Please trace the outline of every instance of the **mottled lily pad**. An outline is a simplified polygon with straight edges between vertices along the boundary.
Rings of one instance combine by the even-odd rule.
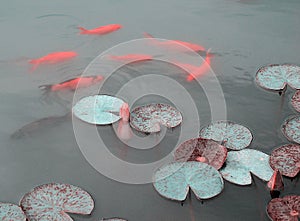
[[[272,199],[269,203],[267,207],[267,213],[271,220],[276,221],[298,221],[300,217],[300,196],[298,195],[290,195],[282,198],[278,198]]]
[[[218,171],[213,167],[207,164],[199,162],[194,162],[191,161],[187,162],[174,162],[164,166],[160,168],[155,172],[154,179],[154,187],[160,195],[169,199],[174,200],[181,201],[185,200],[190,188],[192,190],[198,199],[208,199],[213,197],[219,194],[223,189],[223,185],[224,185],[222,177]]]
[[[70,213],[87,215],[91,213],[94,207],[94,202],[90,195],[85,191],[78,187],[72,185],[66,184],[51,183],[39,186],[35,188],[24,196],[21,201],[20,204],[27,217],[28,221],[47,220],[66,221],[70,221],[74,220],[66,213]]]
[[[191,139],[184,142],[175,150],[174,155],[175,160],[178,161],[184,162],[189,161],[196,161],[206,163],[212,166],[217,169],[217,170],[221,168],[226,159],[227,153],[227,149],[223,146],[212,140],[205,139],[201,138],[193,138],[195,139]]]
[[[277,169],[285,176],[291,177],[295,177],[300,171],[300,145],[292,144],[288,144],[280,147],[272,151],[272,152],[270,156],[270,165],[274,170]]]
[[[0,220],[3,221],[26,221],[26,217],[24,213],[20,207],[16,205],[8,203],[1,203],[0,201]]]
[[[168,128],[172,128],[178,126],[182,121],[182,116],[180,112],[174,107],[171,106],[167,104],[148,104],[148,105],[136,107],[131,113],[130,116],[130,123],[132,127],[139,131],[147,133],[159,132],[161,130],[160,126],[162,125]]]
[[[82,99],[74,105],[73,110],[74,115],[80,119],[91,124],[104,125],[110,124],[120,120],[119,111],[124,102],[120,99],[112,96],[104,95],[96,95],[92,96],[89,96]]]
[[[224,146],[229,149],[234,150],[240,150],[249,146],[252,140],[252,135],[249,129],[244,126],[235,123],[230,121],[218,121],[216,122],[211,124],[203,128],[200,132],[200,138],[211,139],[221,143]]]
[[[101,221],[127,221],[127,220],[120,218],[105,218],[101,219]]]
[[[252,149],[244,149],[239,151],[229,151],[227,157],[226,162],[226,166],[220,170],[221,173],[224,179],[235,184],[242,185],[248,185],[252,183],[251,173],[265,181],[269,181],[272,176],[273,171],[269,164],[269,155],[259,151]]]
[[[300,90],[297,90],[293,96],[291,102],[292,106],[294,107],[297,112],[300,112]]]
[[[289,140],[296,143],[300,144],[300,116],[293,116],[291,117],[290,117],[283,123],[282,128],[281,127],[283,133],[286,137]]]
[[[283,64],[281,65],[277,64],[273,64],[260,68],[256,74],[256,81],[259,86],[265,89],[270,90],[281,91],[286,88],[287,83],[290,87],[291,87],[295,89],[300,89],[300,67],[295,65],[289,64]]]

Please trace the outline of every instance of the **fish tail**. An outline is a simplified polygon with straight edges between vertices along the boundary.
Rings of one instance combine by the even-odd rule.
[[[88,32],[88,30],[84,28],[79,26],[78,29],[80,30],[80,34],[84,34]]]
[[[143,33],[143,34],[145,38],[154,38],[152,35],[146,32]]]
[[[39,65],[39,60],[37,59],[31,59],[33,60],[29,60],[28,63],[32,64],[32,67],[30,69],[31,72],[35,71]]]

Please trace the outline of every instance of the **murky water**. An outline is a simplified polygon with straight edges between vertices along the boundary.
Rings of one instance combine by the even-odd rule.
[[[215,55],[212,61],[212,67],[222,86],[226,100],[228,119],[249,127],[253,133],[254,137],[251,147],[269,154],[273,148],[288,142],[280,132],[280,125],[287,116],[297,114],[288,103],[294,91],[288,90],[283,99],[275,93],[265,91],[257,87],[254,81],[254,75],[259,67],[272,63],[292,63],[299,64],[300,38],[300,2],[296,0],[279,1],[255,0],[197,0],[183,1],[167,0],[162,2],[117,0],[93,1],[15,1],[2,2],[0,10],[1,42],[0,58],[1,62],[0,101],[0,201],[17,203],[23,194],[35,186],[50,182],[64,182],[80,186],[89,192],[95,200],[95,209],[90,217],[73,215],[74,220],[98,220],[103,217],[123,217],[131,221],[144,220],[231,220],[268,220],[264,209],[271,198],[264,182],[255,178],[252,186],[242,187],[225,182],[224,191],[217,197],[202,203],[191,196],[184,205],[164,199],[155,192],[151,184],[139,185],[122,184],[105,177],[92,168],[82,155],[74,136],[71,118],[67,116],[42,121],[17,139],[12,139],[11,134],[28,123],[47,117],[65,115],[70,111],[72,100],[72,92],[60,93],[56,96],[44,97],[38,86],[46,84],[57,83],[79,75],[90,62],[101,52],[119,43],[143,37],[142,32],[148,32],[157,37],[168,39],[177,39],[198,43],[212,50]],[[194,82],[188,83],[183,80],[179,69],[159,62],[151,62],[135,66],[135,73],[129,68],[120,69],[102,90],[107,93],[115,93],[123,83],[141,73],[162,73],[169,76],[173,74],[173,78],[179,82],[190,92],[198,107],[202,126],[210,122],[210,112],[207,100],[201,88]],[[157,160],[169,153],[172,149],[180,130],[167,131],[165,138],[157,147],[146,151],[140,151],[128,148],[117,140],[111,127],[104,127],[98,129],[112,153],[131,162],[142,163]],[[27,60],[55,51],[75,50],[80,54],[77,58],[69,62],[41,68],[30,74]],[[120,23],[125,27],[115,33],[99,37],[79,36],[77,26],[95,27],[111,23]],[[292,181],[285,178],[285,189],[282,195],[300,194],[299,176]],[[165,100],[158,96],[151,96],[137,102],[143,103]]]

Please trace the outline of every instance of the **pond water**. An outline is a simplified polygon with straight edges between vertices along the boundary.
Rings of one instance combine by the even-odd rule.
[[[1,40],[0,61],[1,80],[0,85],[0,201],[18,203],[23,194],[38,185],[51,182],[69,183],[81,187],[89,192],[95,200],[95,208],[91,216],[71,215],[76,220],[98,220],[103,217],[123,217],[130,221],[145,220],[207,220],[211,221],[254,220],[269,220],[265,212],[266,205],[271,198],[265,182],[254,177],[254,184],[243,187],[226,182],[223,192],[215,198],[201,202],[197,200],[193,194],[187,199],[184,205],[165,199],[158,195],[151,184],[135,185],[121,183],[108,178],[95,170],[83,156],[76,142],[70,116],[60,118],[71,110],[73,93],[65,92],[44,96],[38,86],[61,82],[79,75],[94,58],[102,52],[120,43],[143,37],[145,31],[159,38],[180,40],[197,43],[211,49],[213,56],[211,66],[222,87],[226,102],[228,119],[246,126],[251,129],[254,139],[250,147],[270,154],[273,148],[288,142],[279,129],[285,118],[297,114],[288,102],[295,91],[288,89],[283,97],[259,88],[254,81],[256,71],[262,66],[274,63],[293,63],[299,65],[300,37],[300,2],[296,0],[279,1],[255,0],[194,0],[180,1],[176,0],[152,1],[123,0],[59,1],[12,0],[3,2],[0,11]],[[105,84],[102,93],[115,94],[124,83],[140,74],[160,74],[171,77],[182,85],[191,95],[198,109],[202,127],[211,121],[210,109],[203,89],[195,82],[187,82],[182,77],[185,73],[172,65],[155,61],[119,69]],[[111,126],[104,126],[98,130],[104,141],[114,155],[133,163],[145,163],[158,160],[172,151],[180,133],[180,127],[167,131],[161,142],[150,150],[138,150],[128,147],[117,139]],[[29,71],[28,59],[39,57],[54,51],[75,50],[80,55],[72,61],[47,67],[40,67],[34,72]],[[77,26],[92,28],[111,23],[121,23],[123,28],[114,33],[103,36],[79,36]],[[284,178],[285,189],[282,195],[300,194],[299,174],[294,180]],[[135,105],[168,100],[158,95],[149,95],[138,100]],[[53,117],[30,126],[18,137],[10,136],[24,125],[47,117]],[[147,81],[136,87],[147,87]],[[160,134],[152,139],[161,139]]]

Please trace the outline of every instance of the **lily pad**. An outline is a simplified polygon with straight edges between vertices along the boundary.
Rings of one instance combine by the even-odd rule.
[[[155,172],[153,185],[157,192],[162,196],[172,200],[182,201],[185,200],[190,188],[194,193],[198,199],[208,199],[213,197],[219,194],[223,189],[224,184],[222,177],[218,171],[213,167],[207,164],[199,162],[191,162],[174,162],[164,166],[160,168]]]
[[[73,110],[74,115],[80,119],[84,121],[92,124],[103,125],[111,124],[121,119],[120,115],[119,117],[119,112],[121,107],[124,103],[125,102],[120,99],[112,96],[106,95],[96,95],[92,96],[89,96],[82,99],[74,105]]]
[[[297,90],[293,96],[291,102],[292,106],[294,107],[297,112],[300,112],[300,90]]]
[[[182,116],[180,112],[174,107],[171,106],[167,104],[163,104],[159,103],[160,104],[150,104],[143,106],[136,107],[131,113],[130,116],[130,123],[132,127],[139,131],[147,133],[151,133],[158,132],[161,130],[160,126],[162,125],[169,128],[173,128],[179,125],[182,121]]]
[[[292,144],[288,144],[280,147],[272,151],[272,152],[270,156],[270,165],[274,170],[277,169],[285,176],[291,177],[295,177],[300,171],[300,145]]]
[[[278,198],[272,199],[269,203],[267,207],[267,213],[271,220],[276,221],[298,221],[300,216],[300,196],[298,195],[290,195],[282,198]]]
[[[265,89],[270,90],[281,91],[286,88],[287,83],[290,87],[291,87],[295,89],[300,89],[300,67],[295,65],[289,64],[283,64],[281,65],[277,64],[273,64],[261,68],[257,71],[256,76],[256,81],[259,86]]]
[[[206,163],[212,166],[217,169],[217,170],[221,168],[224,163],[226,159],[227,153],[227,149],[223,146],[212,140],[205,139],[201,138],[193,138],[195,139],[191,139],[184,142],[175,150],[174,155],[175,160],[178,161],[184,162],[189,161],[196,161]]]
[[[282,128],[281,127],[283,133],[286,137],[289,140],[296,143],[300,144],[300,116],[293,116],[291,117],[290,117],[283,123]]]
[[[216,122],[211,124],[203,128],[200,132],[200,138],[211,139],[221,143],[224,146],[229,149],[234,150],[240,150],[249,146],[252,140],[252,135],[249,129],[244,126],[235,123],[230,121],[218,121]]]
[[[252,183],[251,173],[265,181],[269,181],[273,175],[273,171],[269,164],[269,155],[266,154],[257,150],[251,149],[245,149],[238,151],[229,151],[227,157],[226,162],[226,166],[220,170],[221,173],[224,179],[235,184],[242,185],[248,185]]]
[[[0,220],[3,221],[26,221],[26,217],[24,213],[20,207],[16,205],[8,203],[1,203],[0,201]]]
[[[78,187],[67,184],[52,183],[48,184],[42,185],[35,188],[24,196],[21,201],[20,204],[27,217],[28,221],[45,220],[68,221],[74,220],[66,213],[70,213],[87,215],[91,213],[94,207],[94,202],[90,195],[85,191]]]

